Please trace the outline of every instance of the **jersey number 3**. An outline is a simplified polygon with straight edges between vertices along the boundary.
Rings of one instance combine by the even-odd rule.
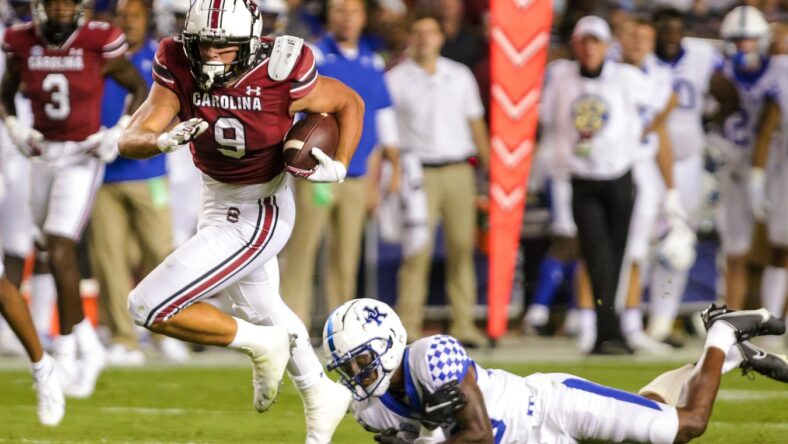
[[[64,120],[69,116],[70,112],[69,87],[68,80],[64,74],[60,73],[50,73],[43,79],[42,86],[43,91],[50,93],[50,100],[44,105],[44,111],[48,118],[52,120]]]
[[[236,159],[241,159],[246,153],[245,129],[242,123],[239,119],[231,117],[220,117],[214,124],[214,134],[216,142],[221,147],[217,150],[224,155]]]

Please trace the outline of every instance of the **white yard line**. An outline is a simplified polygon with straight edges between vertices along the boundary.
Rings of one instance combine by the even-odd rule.
[[[757,401],[783,399],[788,399],[788,391],[780,390],[782,391],[744,390],[733,390],[723,389],[718,392],[717,399],[719,401]]]

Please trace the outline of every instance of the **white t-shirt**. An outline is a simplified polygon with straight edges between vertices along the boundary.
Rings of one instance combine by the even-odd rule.
[[[641,145],[641,137],[644,126],[641,115],[650,105],[653,93],[650,88],[643,88],[649,82],[638,68],[612,61],[605,61],[601,74],[594,78],[582,77],[578,62],[558,59],[549,65],[540,110],[540,119],[554,144],[554,165],[557,175],[578,177],[599,180],[606,180],[618,178],[631,169]]]
[[[715,71],[722,67],[722,57],[713,45],[707,42],[686,37],[682,42],[682,53],[675,62],[671,63],[656,59],[658,64],[671,70],[673,77],[673,88],[678,97],[678,105],[671,113],[667,124],[673,147],[674,159],[679,160],[685,159],[693,155],[701,153],[704,147],[705,135],[702,123],[702,119],[705,97],[708,91],[711,78]]]
[[[385,77],[393,103],[399,129],[401,148],[413,151],[423,163],[444,163],[462,160],[475,154],[477,149],[473,141],[469,121],[483,117],[484,111],[476,81],[471,72],[466,66],[442,57],[437,62],[435,74],[430,75],[410,58],[390,70]]]

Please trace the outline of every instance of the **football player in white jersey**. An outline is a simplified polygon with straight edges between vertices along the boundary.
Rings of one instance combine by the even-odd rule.
[[[472,442],[501,444],[528,443],[570,443],[585,439],[613,442],[631,441],[665,443],[686,442],[702,434],[706,429],[722,373],[749,362],[751,355],[741,350],[750,346],[748,338],[762,334],[784,334],[786,325],[765,310],[730,312],[713,306],[704,313],[708,334],[702,356],[689,372],[666,383],[664,374],[648,386],[648,393],[642,396],[599,385],[570,374],[534,374],[522,377],[498,369],[485,369],[471,359],[455,338],[444,335],[425,337],[406,347],[406,333],[396,313],[387,304],[371,299],[357,299],[343,304],[330,315],[324,329],[323,346],[329,371],[338,371],[341,380],[352,392],[355,400],[351,408],[356,420],[368,430],[377,433],[376,441],[389,444],[455,442]],[[759,370],[788,382],[788,362],[769,353],[769,366],[758,360]],[[675,389],[681,401],[679,408],[666,389]]]
[[[656,57],[657,63],[670,69],[673,74],[673,88],[678,98],[678,104],[667,121],[668,132],[672,141],[674,160],[675,186],[691,227],[697,228],[703,206],[702,182],[704,169],[703,151],[705,143],[703,120],[703,105],[705,96],[710,93],[720,105],[711,120],[719,125],[738,108],[738,97],[733,86],[719,70],[722,63],[722,57],[710,43],[684,37],[683,14],[673,9],[662,9],[655,12],[654,21],[657,31]],[[680,265],[660,261],[655,267],[651,275],[651,300],[648,333],[657,340],[669,340],[673,325],[686,286],[689,269],[694,261]]]
[[[766,180],[762,168],[751,169],[753,156],[752,150],[755,143],[759,123],[767,98],[773,96],[779,81],[778,63],[773,63],[775,58],[768,55],[770,28],[762,13],[755,7],[737,7],[726,16],[721,26],[721,36],[728,43],[729,53],[724,68],[725,75],[734,82],[741,100],[740,110],[725,121],[724,130],[725,141],[720,143],[726,161],[720,175],[720,221],[722,242],[727,258],[726,283],[726,296],[728,305],[737,308],[743,305],[747,282],[745,256],[750,250],[754,218],[751,208],[756,208],[757,218],[763,218],[762,202]],[[770,271],[766,276],[768,281],[774,275]]]
[[[628,293],[622,318],[622,330],[628,342],[634,349],[666,354],[670,347],[644,334],[640,305],[642,292],[641,277],[647,274],[652,243],[658,218],[666,223],[666,234],[654,252],[659,262],[675,267],[687,268],[694,261],[695,243],[695,234],[686,221],[686,212],[682,206],[678,191],[674,188],[673,167],[673,148],[666,127],[666,122],[678,103],[678,97],[672,89],[673,77],[671,70],[657,63],[653,52],[655,44],[655,29],[651,23],[642,19],[630,19],[622,24],[618,37],[620,43],[622,62],[638,67],[650,84],[648,88],[654,93],[650,105],[641,109],[645,130],[634,171],[638,192],[628,239],[624,275],[629,270]],[[622,285],[627,285],[627,279],[622,279]]]
[[[761,300],[764,307],[775,313],[784,313],[786,293],[788,289],[788,226],[785,222],[788,218],[788,202],[785,198],[785,193],[788,188],[788,55],[773,55],[768,59],[769,71],[774,74],[769,84],[753,142],[752,164],[749,175],[748,193],[753,216],[767,224],[767,234],[771,249],[770,261],[763,273],[761,284]],[[731,12],[723,24],[729,24],[743,21],[742,15],[753,12],[743,8],[737,8]],[[751,46],[763,46],[763,42],[752,41]],[[744,44],[743,40],[737,43],[740,48]],[[723,28],[726,33],[736,32]]]

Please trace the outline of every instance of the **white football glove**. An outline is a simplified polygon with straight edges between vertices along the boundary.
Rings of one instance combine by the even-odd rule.
[[[169,131],[160,135],[157,140],[157,147],[164,153],[169,153],[187,146],[193,140],[209,128],[209,124],[201,118],[193,118],[186,121],[181,122]]]
[[[15,116],[7,116],[4,121],[10,137],[17,149],[26,157],[33,157],[40,156],[43,152],[43,146],[44,136],[38,131],[31,127],[21,124]]]
[[[114,126],[108,129],[104,128],[86,139],[86,143],[89,147],[87,151],[89,154],[101,160],[107,164],[115,160],[119,154],[118,147],[118,142],[122,133],[127,127],[131,119],[130,115],[123,115]]]
[[[665,224],[665,230],[656,243],[654,250],[657,261],[670,270],[681,271],[687,270],[694,264],[696,256],[695,246],[697,238],[695,232],[688,224],[686,213],[680,202],[680,195],[676,189],[671,189],[666,192],[663,202],[662,214]]]
[[[755,167],[751,167],[748,179],[748,194],[750,207],[755,218],[759,221],[764,221],[767,213],[766,184],[766,174],[763,168]]]
[[[347,173],[346,167],[342,163],[331,158],[327,155],[319,148],[313,147],[310,152],[313,157],[317,160],[318,164],[310,173],[306,174],[302,173],[298,175],[312,182],[327,182],[340,183],[344,181]]]

